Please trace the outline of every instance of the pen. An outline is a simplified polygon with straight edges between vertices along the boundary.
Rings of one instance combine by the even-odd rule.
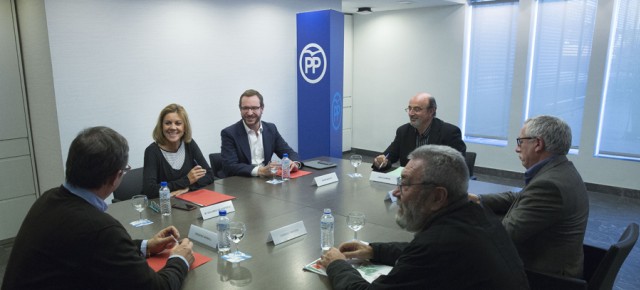
[[[195,166],[199,166],[199,165],[195,158],[194,157],[193,161],[195,165]]]

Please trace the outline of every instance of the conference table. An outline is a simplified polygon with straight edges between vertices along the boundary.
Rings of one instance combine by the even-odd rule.
[[[402,229],[394,222],[398,205],[384,199],[388,192],[394,189],[396,185],[370,181],[371,164],[363,163],[357,169],[364,177],[355,179],[346,175],[355,171],[349,160],[327,157],[313,159],[336,163],[336,167],[320,170],[303,168],[312,174],[292,179],[283,183],[274,185],[266,182],[265,178],[231,177],[217,180],[206,189],[236,197],[232,201],[235,211],[227,215],[233,221],[243,221],[246,225],[246,234],[239,244],[240,251],[250,254],[253,258],[237,263],[230,263],[219,257],[215,249],[194,241],[194,251],[213,259],[209,262],[191,270],[181,289],[212,289],[235,288],[260,289],[331,289],[328,277],[302,270],[304,266],[320,257],[320,219],[324,208],[330,208],[335,219],[335,245],[353,239],[353,231],[347,227],[346,217],[350,211],[360,211],[366,215],[366,224],[358,233],[359,240],[371,242],[411,241],[414,235]],[[199,210],[186,211],[173,208],[171,216],[165,217],[148,209],[143,212],[143,217],[152,220],[153,224],[140,227],[131,227],[130,222],[139,218],[139,214],[133,207],[130,200],[111,204],[107,212],[119,220],[134,239],[147,239],[165,227],[173,225],[178,229],[182,237],[188,237],[191,224],[215,232],[218,217],[203,220]],[[307,234],[276,245],[272,242],[267,242],[270,231],[299,221],[303,221]],[[483,194],[517,189],[512,187],[471,180],[469,192]],[[315,185],[314,178],[334,172],[338,176],[338,182],[320,186]]]

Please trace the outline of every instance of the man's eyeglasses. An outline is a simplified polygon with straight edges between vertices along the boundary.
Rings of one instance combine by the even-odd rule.
[[[539,137],[519,137],[521,138],[516,138],[517,146],[521,146],[524,141],[525,140],[536,139]]]
[[[418,113],[422,112],[423,110],[427,110],[431,107],[422,108],[424,107],[417,107],[419,106],[413,107],[409,106],[404,110],[408,113],[411,112]]]
[[[241,111],[244,112],[254,111],[255,112],[261,109],[262,108],[258,106],[254,106],[252,107],[240,107]]]
[[[132,168],[128,163],[125,168],[121,170],[122,172],[122,174],[123,176],[129,172]]]
[[[403,184],[403,180],[402,177],[398,177],[397,180],[397,184],[396,184],[399,189],[401,194],[402,194],[404,189],[405,191],[407,187],[412,186],[418,185],[427,186],[433,185],[437,186],[438,185],[432,182],[427,182],[408,184]]]

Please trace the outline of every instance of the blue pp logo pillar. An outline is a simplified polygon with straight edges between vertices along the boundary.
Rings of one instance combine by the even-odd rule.
[[[342,104],[344,48],[344,17],[342,13],[330,10],[297,13],[297,64],[298,76],[297,80],[298,96],[298,134],[299,154],[303,160],[320,156],[342,157]]]

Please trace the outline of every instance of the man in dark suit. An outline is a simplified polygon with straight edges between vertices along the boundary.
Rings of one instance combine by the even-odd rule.
[[[2,290],[17,289],[179,289],[194,259],[191,242],[186,238],[178,244],[179,233],[174,226],[167,227],[148,240],[132,240],[122,224],[105,212],[107,205],[104,201],[119,185],[126,172],[131,169],[128,165],[128,147],[126,139],[111,129],[104,127],[92,127],[84,130],[72,141],[66,163],[66,182],[59,187],[47,191],[35,202],[25,218],[16,238],[6,270]],[[165,266],[157,273],[148,266],[145,256],[153,255],[170,249],[170,257]]]
[[[334,289],[528,289],[528,283],[522,263],[514,246],[496,216],[488,210],[468,200],[467,192],[469,175],[465,160],[459,152],[447,146],[439,145],[427,145],[418,148],[409,155],[410,160],[404,169],[393,193],[397,198],[398,211],[395,217],[398,225],[416,234],[410,243],[376,243],[366,244],[354,241],[344,243],[337,248],[332,248],[322,255],[320,263],[324,267]],[[378,278],[370,284],[347,262],[347,258],[364,259],[394,267],[389,273]]]
[[[282,137],[276,128],[275,124],[261,121],[261,116],[264,109],[264,104],[263,97],[258,91],[250,89],[246,91],[240,96],[239,104],[242,120],[222,130],[221,135],[222,142],[221,149],[221,153],[223,160],[223,171],[226,176],[250,176],[271,177],[268,166],[274,152],[281,159],[286,152],[291,160],[291,173],[296,171],[303,166],[299,161],[298,155],[287,143]]]
[[[572,163],[566,157],[571,145],[571,128],[563,121],[553,116],[539,116],[526,121],[519,134],[516,149],[523,166],[527,169],[525,173],[525,186],[519,193],[509,192],[477,196],[470,193],[470,199],[478,202],[498,213],[505,214],[502,223],[513,240],[526,268],[542,272],[579,278],[583,275],[583,241],[589,213],[589,203],[586,188],[580,175]]]
[[[436,116],[437,106],[435,98],[427,93],[420,93],[410,98],[409,105],[406,109],[411,122],[401,126],[397,129],[395,139],[383,153],[375,158],[372,167],[375,171],[382,171],[386,170],[394,163],[399,160],[401,166],[405,166],[408,161],[407,155],[421,145],[431,144],[446,145],[458,150],[464,157],[466,150],[466,146],[462,139],[460,129],[454,125],[445,122],[435,117]]]

